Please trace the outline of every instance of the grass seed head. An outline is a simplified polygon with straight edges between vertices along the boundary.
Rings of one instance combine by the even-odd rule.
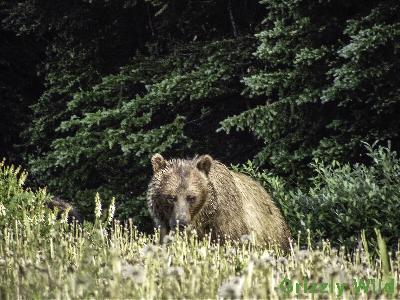
[[[218,296],[222,299],[237,299],[241,298],[242,294],[243,286],[244,282],[244,278],[240,276],[236,277],[235,277],[227,282],[223,283],[220,287],[218,291]]]
[[[136,283],[140,283],[140,284],[144,282],[146,278],[146,272],[144,266],[140,264],[135,264],[133,265],[125,261],[122,263],[121,270],[121,274],[124,279],[131,279]]]

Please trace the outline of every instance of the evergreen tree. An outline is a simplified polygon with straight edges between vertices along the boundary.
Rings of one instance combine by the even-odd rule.
[[[248,130],[265,143],[265,147],[258,154],[255,159],[257,164],[272,167],[277,173],[289,176],[296,182],[308,178],[308,165],[313,156],[328,161],[335,159],[342,161],[359,161],[364,159],[359,156],[364,152],[361,141],[371,142],[392,140],[395,149],[399,149],[399,136],[400,120],[396,117],[400,108],[398,83],[400,62],[399,57],[400,11],[398,1],[292,1],[266,0],[262,2],[268,11],[264,24],[265,29],[256,35],[260,42],[256,54],[260,61],[260,65],[252,75],[244,78],[250,95],[264,97],[264,104],[224,121],[221,127],[228,132],[233,128]]]

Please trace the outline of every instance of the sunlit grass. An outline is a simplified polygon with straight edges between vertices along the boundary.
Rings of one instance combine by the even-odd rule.
[[[362,248],[358,249],[351,255],[344,249],[334,250],[328,243],[324,243],[320,249],[309,248],[302,250],[295,244],[288,255],[282,256],[273,251],[257,246],[250,241],[246,241],[221,245],[212,243],[207,239],[199,240],[195,234],[171,235],[162,247],[155,242],[159,240],[158,231],[153,235],[140,234],[131,223],[121,224],[114,222],[112,227],[104,228],[101,221],[94,225],[86,224],[85,229],[77,224],[68,224],[56,222],[51,227],[43,228],[39,226],[33,228],[16,221],[3,228],[0,238],[0,293],[1,299],[32,298],[56,298],[61,299],[95,297],[160,299],[158,298],[214,298],[218,297],[231,298],[262,298],[293,297],[297,296],[295,282],[302,284],[306,277],[310,285],[313,282],[339,283],[353,285],[353,279],[382,279],[385,275],[384,282],[394,277],[398,282],[400,257],[398,252],[387,256],[387,262],[382,263],[380,257],[373,258]],[[294,285],[291,293],[285,294],[280,284],[285,278],[290,279]],[[336,287],[324,296],[333,299],[339,294]],[[353,288],[346,287],[342,296],[348,297],[355,292]],[[313,294],[307,293],[302,288],[297,292],[311,298]],[[370,291],[371,296],[380,295],[379,291]],[[395,292],[391,297],[399,297],[396,285]],[[362,289],[359,294],[366,296]]]
[[[159,231],[149,236],[139,232],[131,221],[122,224],[113,219],[114,199],[108,209],[102,209],[100,195],[96,196],[96,219],[94,223],[68,224],[65,213],[59,220],[56,213],[45,208],[46,191],[42,189],[35,193],[22,187],[26,175],[15,168],[5,167],[0,163],[0,277],[0,299],[41,299],[122,298],[151,299],[183,299],[250,298],[264,299],[287,298],[353,298],[358,294],[363,298],[400,298],[398,285],[400,260],[400,252],[389,249],[378,230],[373,238],[362,232],[360,244],[356,249],[334,248],[326,240],[317,247],[311,241],[312,232],[304,233],[308,244],[300,246],[298,241],[303,240],[297,237],[288,253],[284,254],[274,249],[265,248],[246,235],[238,242],[214,243],[208,238],[199,239],[194,231],[166,236],[164,245],[159,245]],[[371,247],[370,240],[376,240],[377,247]],[[323,282],[330,287],[321,290]],[[370,280],[364,283],[360,280]]]

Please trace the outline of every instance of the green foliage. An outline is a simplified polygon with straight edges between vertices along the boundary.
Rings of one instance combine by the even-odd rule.
[[[32,101],[32,122],[23,132],[25,161],[33,176],[32,181],[39,186],[48,186],[52,193],[74,201],[89,220],[92,216],[93,196],[99,191],[109,200],[113,194],[119,199],[118,216],[124,218],[131,216],[141,221],[142,228],[150,229],[143,193],[150,177],[149,158],[155,151],[171,155],[187,156],[197,153],[210,153],[220,158],[238,162],[251,157],[254,152],[254,141],[250,134],[237,134],[228,136],[215,132],[223,119],[254,105],[241,95],[243,88],[240,79],[253,62],[254,40],[251,35],[262,16],[259,3],[236,1],[193,2],[147,1],[39,1],[25,0],[18,4],[11,1],[5,1],[3,27],[24,39],[33,38],[41,47],[36,50],[41,57],[37,73],[44,77],[41,96]],[[245,142],[238,148],[238,141]],[[223,139],[224,148],[219,145]]]
[[[62,92],[68,95],[72,94],[71,99],[63,110],[62,118],[66,120],[59,123],[49,149],[40,156],[30,159],[30,170],[50,187],[52,191],[60,192],[66,197],[74,200],[88,216],[93,210],[87,199],[92,199],[97,191],[109,196],[117,195],[121,204],[118,210],[119,217],[134,216],[135,220],[150,223],[145,219],[147,212],[143,194],[146,189],[149,178],[149,163],[151,155],[157,152],[180,156],[197,153],[205,152],[229,156],[244,149],[235,148],[237,137],[226,139],[227,143],[225,149],[220,149],[219,134],[214,132],[219,124],[235,106],[243,106],[246,99],[238,99],[238,105],[229,103],[231,95],[240,95],[242,87],[239,81],[239,74],[243,74],[252,60],[252,39],[244,38],[240,40],[226,40],[212,43],[201,47],[195,43],[178,50],[173,54],[160,59],[137,57],[117,74],[103,77],[100,83],[81,91],[68,90]],[[213,130],[205,135],[195,131],[203,131],[203,125]],[[38,132],[38,122],[32,129]],[[49,121],[46,111],[42,117]],[[184,57],[190,53],[190,61]],[[225,109],[231,104],[231,110]]]
[[[400,228],[400,161],[396,154],[390,148],[380,147],[372,147],[367,144],[368,155],[372,162],[370,166],[359,164],[352,165],[344,164],[334,161],[327,165],[316,158],[313,163],[314,175],[311,180],[311,186],[307,189],[298,188],[291,190],[278,178],[264,172],[257,172],[251,164],[241,168],[241,170],[259,180],[271,193],[274,199],[280,206],[289,224],[294,235],[299,231],[303,232],[308,228],[315,243],[327,238],[335,245],[355,246],[360,240],[361,231],[365,230],[366,237],[373,236],[376,228],[387,238],[388,244],[392,247],[397,245]]]
[[[144,193],[151,175],[149,160],[152,153],[160,152],[168,156],[186,157],[194,154],[208,153],[225,163],[241,163],[250,159],[254,167],[268,169],[277,188],[299,186],[302,191],[315,184],[307,179],[314,174],[310,164],[315,157],[324,169],[336,160],[341,168],[348,163],[369,163],[360,141],[385,143],[391,139],[394,151],[399,149],[399,71],[400,5],[394,0],[364,1],[333,1],[263,0],[260,4],[255,1],[175,1],[163,0],[67,1],[5,0],[0,4],[1,32],[5,42],[0,47],[0,65],[3,71],[0,75],[1,108],[0,129],[0,151],[8,157],[24,158],[35,186],[48,186],[52,193],[73,201],[88,219],[93,218],[93,199],[98,191],[107,199],[117,196],[117,216],[122,219],[133,217],[142,229],[151,229],[151,224],[147,216]],[[283,209],[302,211],[295,203],[281,203]],[[290,222],[302,219],[296,213]]]
[[[43,228],[49,225],[49,220],[55,220],[55,215],[51,214],[49,210],[45,208],[44,204],[48,199],[45,189],[39,189],[38,191],[34,192],[29,189],[24,189],[23,187],[27,177],[27,172],[22,171],[20,167],[6,166],[4,160],[0,164],[0,228],[2,229],[9,224],[16,222],[20,222],[24,224],[29,224],[33,226],[37,225],[42,222]]]
[[[257,34],[260,43],[255,54],[260,60],[259,67],[243,79],[249,94],[258,97],[263,96],[265,100],[264,104],[222,121],[222,129],[227,132],[238,130],[249,130],[266,144],[254,159],[257,166],[267,166],[276,173],[287,177],[294,182],[306,183],[306,178],[311,174],[308,165],[314,156],[326,161],[360,161],[360,155],[365,151],[360,145],[362,141],[372,142],[392,140],[395,149],[399,149],[399,135],[400,121],[396,116],[399,112],[399,40],[400,26],[399,11],[400,7],[398,1],[317,1],[319,2],[266,0],[262,2],[267,9],[267,16],[264,22],[264,30]]]

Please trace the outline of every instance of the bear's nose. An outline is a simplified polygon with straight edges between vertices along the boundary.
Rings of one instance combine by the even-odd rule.
[[[188,224],[188,222],[187,221],[183,219],[178,219],[180,220],[173,220],[172,224],[171,224],[173,228],[179,227],[178,228],[179,230],[183,230]]]

